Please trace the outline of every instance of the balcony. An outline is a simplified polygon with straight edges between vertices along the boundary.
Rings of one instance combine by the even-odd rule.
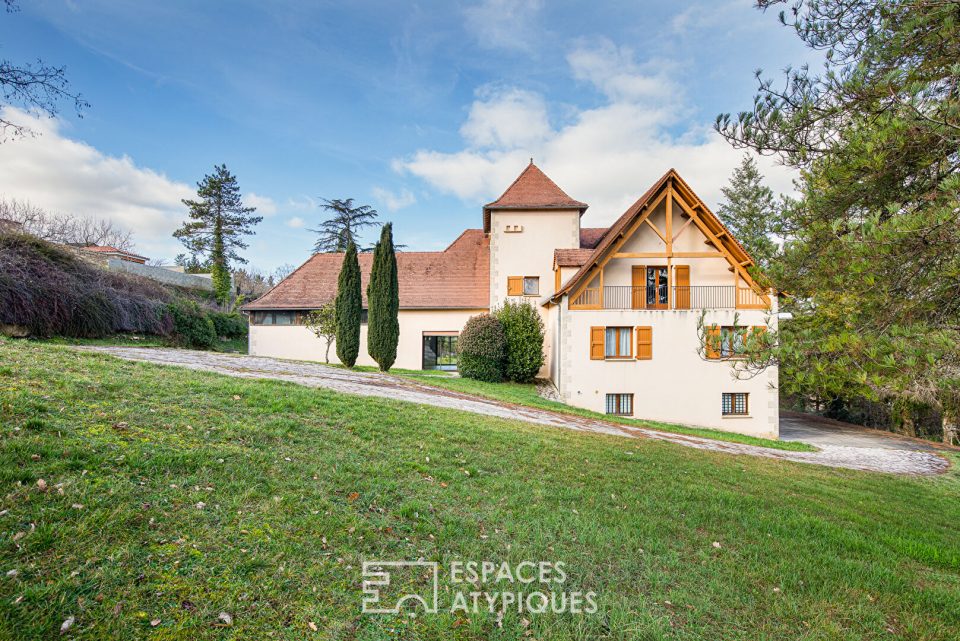
[[[752,289],[733,286],[608,286],[583,289],[571,303],[571,309],[655,310],[678,309],[769,309],[769,301],[766,296],[758,293]]]

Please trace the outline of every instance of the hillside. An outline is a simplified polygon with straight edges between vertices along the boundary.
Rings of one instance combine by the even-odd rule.
[[[939,477],[919,478],[853,472],[699,451],[667,443],[576,433],[399,402],[345,395],[278,382],[252,381],[128,362],[49,345],[0,339],[0,481],[7,490],[0,500],[0,570],[15,573],[0,578],[0,638],[55,638],[63,621],[74,618],[69,638],[176,639],[250,638],[590,639],[607,638],[700,639],[874,638],[951,639],[960,625],[960,482],[956,468]],[[597,592],[598,613],[590,615],[507,613],[500,623],[493,614],[361,615],[363,560],[422,558],[448,566],[454,560],[561,561],[567,565],[565,589]],[[410,587],[421,587],[425,578],[412,577]],[[217,616],[230,614],[230,629]]]
[[[241,338],[246,336],[246,320],[239,315],[220,312],[213,303],[211,294],[163,284],[135,275],[102,269],[79,258],[62,247],[26,234],[0,233],[0,330],[0,334],[38,337],[101,338],[123,333],[159,336],[177,344],[206,348],[213,346],[218,337]]]

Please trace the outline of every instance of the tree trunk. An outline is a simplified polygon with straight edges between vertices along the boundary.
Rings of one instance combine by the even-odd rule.
[[[329,364],[329,353],[332,341],[328,339],[326,342],[325,361],[326,364]]]
[[[898,413],[900,433],[913,437],[916,437],[916,428],[912,410],[909,403],[902,403],[898,409]]]
[[[942,413],[941,422],[942,420],[942,435],[943,443],[947,445],[960,445],[960,426],[958,426],[957,415],[954,410],[945,408]]]

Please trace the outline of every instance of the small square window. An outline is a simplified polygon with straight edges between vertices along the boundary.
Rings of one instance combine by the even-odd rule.
[[[523,295],[528,296],[534,296],[539,295],[539,277],[523,277]]]
[[[727,416],[747,416],[749,410],[748,393],[722,393],[722,415]]]
[[[606,414],[610,415],[625,416],[633,416],[633,394],[606,394]]]

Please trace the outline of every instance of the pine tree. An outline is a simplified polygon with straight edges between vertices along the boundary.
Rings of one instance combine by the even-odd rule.
[[[777,229],[778,208],[772,190],[765,184],[756,162],[749,154],[745,154],[740,166],[735,169],[728,185],[721,190],[725,199],[718,209],[718,215],[734,236],[746,249],[756,261],[761,270],[769,267],[771,259],[777,254],[778,248],[771,236]]]
[[[211,266],[215,294],[220,304],[227,304],[230,294],[230,262],[247,263],[245,259],[239,256],[238,250],[248,248],[240,237],[255,233],[251,228],[263,219],[258,216],[250,216],[256,208],[244,207],[236,177],[229,172],[225,165],[215,166],[213,174],[206,175],[197,185],[198,200],[181,200],[189,209],[189,219],[173,235],[180,240],[193,256],[206,256]]]
[[[396,256],[392,235],[392,224],[388,223],[382,227],[380,240],[375,248],[370,279],[367,290],[368,308],[368,352],[379,365],[381,371],[388,371],[396,360],[399,331],[398,313],[399,309],[399,292]]]
[[[359,241],[356,235],[365,228],[377,225],[378,211],[367,205],[361,205],[354,207],[354,201],[351,197],[347,199],[324,199],[321,208],[332,213],[332,217],[322,222],[319,229],[311,229],[307,230],[319,234],[314,247],[314,253],[339,252],[344,252],[351,241],[359,247]]]
[[[791,294],[782,307],[796,318],[782,326],[777,357],[781,372],[780,390],[803,397],[829,393],[828,399],[865,397],[889,403],[922,403],[942,414],[944,435],[952,433],[960,406],[960,296],[956,295],[960,266],[960,228],[957,224],[957,204],[960,191],[960,97],[957,68],[960,34],[957,2],[891,2],[887,0],[756,0],[760,10],[786,4],[779,20],[825,60],[823,69],[806,65],[787,68],[782,83],[756,75],[759,83],[752,110],[734,116],[721,114],[715,128],[732,144],[767,155],[800,172],[798,201],[782,213],[787,241],[777,263],[777,286]]]
[[[335,306],[336,322],[336,351],[338,359],[346,366],[352,368],[356,362],[359,353],[362,301],[361,276],[357,253],[356,245],[350,242],[347,246],[338,281],[338,287]]]

